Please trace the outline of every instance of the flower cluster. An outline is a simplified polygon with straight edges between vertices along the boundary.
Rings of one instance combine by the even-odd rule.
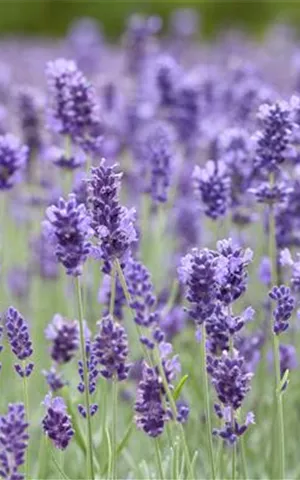
[[[44,224],[52,238],[55,245],[55,252],[58,260],[66,269],[67,275],[77,276],[82,274],[83,265],[87,258],[91,249],[91,245],[88,240],[92,233],[90,225],[90,219],[83,204],[78,205],[74,194],[69,194],[67,201],[60,197],[57,207],[53,205],[47,209],[47,219]]]
[[[0,137],[0,190],[9,190],[17,183],[20,178],[22,172],[25,168],[27,160],[28,154],[28,147],[21,145],[19,140],[14,136],[10,134],[5,135]]]
[[[278,335],[282,333],[288,329],[289,325],[288,321],[291,316],[295,306],[295,300],[291,293],[290,288],[283,285],[278,286],[274,286],[269,293],[269,297],[276,302],[277,305],[273,312],[274,321],[273,330],[276,335]]]
[[[46,73],[50,95],[50,106],[49,110],[50,118],[50,126],[53,130],[62,134],[71,136],[73,140],[81,145],[87,151],[100,148],[102,137],[102,132],[97,105],[95,93],[93,88],[73,61],[61,58],[47,64]]]
[[[77,320],[72,321],[62,317],[60,314],[55,314],[51,322],[47,327],[45,331],[45,337],[52,342],[50,353],[51,357],[56,363],[61,364],[69,362],[77,352],[79,347],[79,328]]]
[[[13,404],[9,404],[7,414],[0,416],[0,447],[1,451],[0,458],[0,476],[4,479],[21,480],[25,477],[18,469],[24,464],[25,458],[25,453],[28,446],[29,435],[28,434],[28,424],[25,418],[25,408],[23,403],[15,403]]]
[[[56,448],[63,450],[67,448],[74,434],[71,419],[67,412],[67,408],[63,399],[64,398],[58,397],[52,398],[51,394],[48,394],[44,401],[44,405],[46,408],[46,414],[43,419],[42,424],[44,432],[52,441]]]
[[[92,223],[96,236],[99,241],[100,254],[105,263],[103,269],[107,274],[110,270],[110,263],[116,258],[121,260],[129,250],[132,244],[137,238],[134,226],[135,216],[135,209],[129,210],[120,204],[119,199],[119,192],[121,179],[121,175],[115,172],[115,167],[109,167],[103,159],[97,168],[92,168],[92,177],[89,182],[90,190],[90,203]]]
[[[120,381],[126,379],[129,371],[130,365],[126,363],[128,354],[128,342],[126,333],[123,327],[117,323],[109,316],[105,317],[98,324],[99,331],[94,340],[93,345],[93,352],[96,361],[100,366],[100,372],[104,378],[108,379],[111,378],[115,378]]]
[[[174,155],[173,151],[174,139],[169,126],[161,122],[151,124],[145,131],[141,140],[140,150],[142,155],[141,161],[142,169],[141,178],[145,177],[145,182],[147,182],[147,177],[150,177],[148,181],[150,185],[145,185],[146,191],[149,191],[154,202],[166,202],[168,191],[170,184],[172,169],[174,161]]]
[[[32,353],[33,353],[32,344],[27,323],[20,313],[13,307],[9,307],[6,313],[6,330],[9,343],[10,343],[11,349],[14,354],[21,362],[21,364],[15,364],[15,369],[18,374],[22,377],[28,377],[32,372],[34,365],[32,362],[26,364],[26,360],[31,357]]]
[[[226,163],[220,162],[209,161],[203,169],[196,165],[193,174],[194,186],[195,194],[200,197],[204,212],[207,216],[214,220],[215,220],[225,215],[230,205],[231,199],[231,180],[225,164]]]

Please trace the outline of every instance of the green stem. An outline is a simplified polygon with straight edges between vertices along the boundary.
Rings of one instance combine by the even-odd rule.
[[[111,476],[112,480],[116,480],[116,470],[117,448],[117,408],[118,386],[118,382],[116,377],[114,374],[112,381],[112,433],[111,437],[112,441],[112,461]],[[116,288],[116,264],[117,263],[113,262],[111,274],[111,282],[110,297],[109,314],[113,319],[114,308],[115,304]]]
[[[117,477],[116,472],[117,449],[117,409],[118,387],[118,382],[116,378],[114,376],[112,384],[112,401],[113,405],[112,418],[112,469],[112,480],[116,480]]]
[[[54,464],[61,477],[62,478],[66,480],[70,480],[68,476],[65,473],[59,464],[54,454],[52,446],[51,448],[50,446],[51,450],[51,457]]]
[[[81,292],[80,278],[78,275],[75,280],[78,306],[79,323],[80,331],[80,336],[81,354],[83,366],[83,372],[85,392],[85,402],[87,426],[88,441],[87,448],[87,478],[94,480],[93,450],[91,421],[90,410],[89,386],[86,353],[84,333],[83,316],[82,297]]]
[[[232,480],[235,480],[236,478],[236,443],[234,443],[232,447]]]
[[[164,476],[162,462],[160,450],[159,445],[159,441],[157,437],[154,439],[155,451],[157,464],[159,475],[157,478],[159,479],[157,480],[164,480]]]
[[[248,478],[247,464],[246,459],[244,442],[244,438],[245,437],[241,436],[239,444],[240,444],[241,458],[241,464],[242,468],[243,480],[247,480]]]
[[[111,274],[111,282],[110,295],[109,314],[113,317],[115,303],[116,289],[116,264],[117,263],[113,262]]]
[[[206,420],[207,430],[207,438],[209,450],[209,456],[211,467],[211,473],[213,480],[216,478],[216,472],[213,452],[212,433],[212,427],[210,406],[209,391],[209,387],[207,370],[206,353],[206,334],[205,325],[203,321],[202,326],[201,353],[201,355],[203,374],[204,389],[205,401]]]
[[[173,416],[176,422],[177,416],[177,407],[168,383],[159,353],[156,346],[154,350],[155,359],[157,363],[162,380],[164,388],[166,392],[166,396],[170,404]],[[188,468],[189,474],[189,478],[194,478],[192,468],[191,461],[183,427],[179,422],[177,423],[186,459],[186,463]],[[131,301],[131,297],[127,287],[126,279],[125,278],[120,264],[117,259],[115,260],[117,272],[119,276],[120,282],[122,286],[126,300],[130,309]],[[153,363],[149,354],[146,348],[141,344],[143,352],[145,356],[148,360],[150,365],[153,366]],[[139,325],[135,324],[136,326],[139,337],[140,337],[141,331]]]
[[[24,402],[26,419],[29,425],[29,402],[28,391],[27,378],[24,374],[23,379],[23,390]],[[27,447],[25,454],[25,480],[29,480],[29,458],[28,449]],[[22,363],[23,371],[25,370],[26,366],[26,364],[24,360]]]
[[[280,370],[280,364],[279,341],[278,336],[272,332],[273,344],[273,352],[275,371],[275,400],[277,411],[277,432],[274,438],[274,441],[278,440],[278,446],[279,456],[278,460],[279,464],[278,479],[284,480],[285,476],[285,446],[284,423],[282,397],[280,390],[281,377]],[[276,231],[275,216],[273,206],[270,206],[269,215],[269,256],[271,261],[272,267],[271,271],[272,285],[277,285],[277,256]],[[274,185],[274,175],[270,174],[270,184]],[[273,324],[273,318],[271,315],[271,331]]]

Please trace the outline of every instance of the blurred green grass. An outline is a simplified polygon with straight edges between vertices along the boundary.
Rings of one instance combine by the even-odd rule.
[[[161,15],[165,21],[170,12],[176,8],[193,7],[200,13],[202,20],[202,31],[206,37],[224,27],[233,26],[244,28],[258,34],[269,24],[277,20],[282,21],[289,21],[300,25],[300,1],[252,0],[240,0],[236,1],[230,0],[202,0],[198,1],[176,0],[133,1],[123,0],[96,0],[92,1],[76,0],[1,0],[0,5],[0,34],[12,34],[17,33],[29,35],[60,35],[64,34],[67,26],[72,20],[84,16],[90,16],[102,23],[106,36],[115,37],[121,32],[127,16],[134,12],[138,12],[147,14],[154,13]]]

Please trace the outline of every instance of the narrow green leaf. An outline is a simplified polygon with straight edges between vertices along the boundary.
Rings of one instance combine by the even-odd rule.
[[[108,454],[108,466],[109,478],[111,478],[112,466],[112,446],[111,442],[110,433],[108,427],[106,427],[105,430],[107,444]]]
[[[70,480],[68,476],[65,473],[59,464],[55,457],[55,456],[52,446],[51,449],[51,457],[54,464],[57,470],[63,479],[68,480]]]
[[[186,382],[189,376],[187,374],[183,376],[176,387],[175,388],[173,393],[173,397],[175,401],[178,399],[180,395],[184,385]]]

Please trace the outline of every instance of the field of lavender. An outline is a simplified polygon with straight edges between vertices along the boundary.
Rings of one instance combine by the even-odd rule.
[[[161,35],[161,18],[131,16],[118,43],[107,43],[92,20],[77,21],[62,40],[9,38],[0,42],[0,163],[1,217],[0,240],[1,315],[0,478],[13,480],[46,479],[192,479],[300,479],[298,441],[300,434],[299,318],[300,264],[300,108],[300,43],[291,28],[276,24],[259,42],[238,32],[227,31],[208,44],[196,41],[197,21],[192,11],[177,11],[168,35]]]

